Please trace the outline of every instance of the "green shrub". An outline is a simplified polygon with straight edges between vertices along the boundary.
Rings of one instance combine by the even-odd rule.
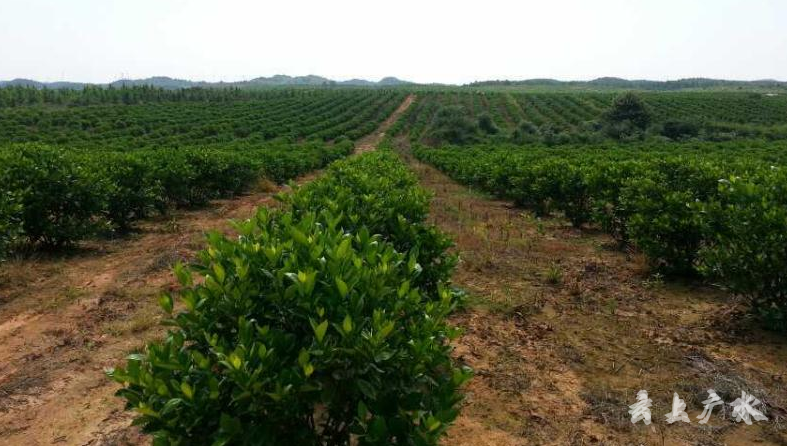
[[[94,231],[98,223],[95,216],[99,215],[103,207],[102,198],[106,185],[106,181],[90,172],[64,150],[34,145],[26,145],[4,151],[0,156],[0,185],[17,194],[22,206],[22,217],[24,234],[32,242],[52,246],[60,246],[73,243]]]
[[[444,321],[456,304],[454,294],[440,287],[435,299],[414,286],[425,269],[418,264],[415,252],[402,254],[381,236],[372,234],[352,211],[369,204],[368,212],[387,212],[370,204],[372,197],[353,198],[325,188],[353,178],[360,183],[366,169],[383,160],[377,174],[388,176],[389,186],[398,185],[396,171],[385,173],[393,155],[370,153],[339,164],[324,176],[330,179],[310,190],[302,188],[292,200],[294,208],[272,213],[262,208],[253,219],[236,225],[240,236],[231,240],[214,233],[193,271],[205,279],[195,286],[187,269],[176,266],[176,274],[184,288],[180,294],[185,310],[171,320],[175,327],[163,342],[150,343],[144,353],[130,356],[128,365],[109,374],[125,386],[119,392],[140,415],[137,421],[154,434],[156,444],[174,444],[435,445],[456,416],[462,384],[470,373],[451,364],[449,341],[456,333]],[[160,302],[166,311],[173,312],[173,297],[163,296]],[[329,201],[315,197],[322,191],[339,198]],[[382,223],[382,216],[374,215],[369,221]],[[313,211],[304,207],[307,203],[319,204]]]
[[[194,167],[188,162],[184,152],[176,150],[161,150],[148,153],[147,168],[147,177],[146,182],[156,184],[161,188],[163,199],[156,202],[159,212],[165,213],[170,204],[183,207],[193,205],[192,195],[192,185],[196,182],[197,174]]]
[[[478,126],[480,130],[487,134],[497,134],[499,131],[499,129],[494,122],[491,117],[486,113],[482,113],[478,118]]]
[[[433,226],[425,224],[430,196],[418,183],[413,173],[391,151],[379,150],[361,157],[334,163],[324,176],[311,182],[285,198],[296,212],[309,212],[314,209],[329,209],[341,219],[339,223],[344,229],[351,232],[365,226],[373,233],[381,234],[400,252],[414,253],[423,271],[414,284],[434,296],[439,284],[448,280],[456,262],[456,257],[445,252],[452,244],[451,240]]]
[[[787,176],[782,172],[780,176],[775,174],[759,184],[736,177],[721,181],[719,185],[719,199],[702,205],[702,214],[705,219],[708,243],[699,251],[699,271],[704,275],[723,284],[732,291],[747,298],[756,313],[763,317],[769,326],[776,329],[787,330],[787,202],[785,198]]]
[[[531,122],[527,121],[523,121],[512,131],[511,139],[513,143],[518,144],[532,143],[539,140],[539,131],[537,126]]]
[[[698,251],[705,241],[704,224],[700,218],[696,204],[709,201],[716,197],[718,188],[718,180],[723,174],[721,168],[715,164],[685,157],[675,157],[650,163],[650,172],[630,179],[621,190],[621,202],[624,208],[628,210],[629,218],[627,223],[629,236],[636,246],[645,253],[652,265],[666,273],[686,275],[695,273],[695,263]]]
[[[17,241],[19,237],[23,232],[22,227],[22,216],[23,210],[22,205],[18,197],[13,193],[9,191],[0,190],[0,262],[5,259],[9,251]]]
[[[625,244],[629,241],[628,226],[631,210],[621,202],[621,192],[630,179],[646,174],[647,166],[643,163],[631,160],[619,161],[599,162],[587,173],[587,180],[591,194],[592,219],[596,222],[620,244]]]
[[[695,201],[691,192],[671,190],[656,178],[641,178],[630,181],[623,189],[621,200],[623,207],[631,211],[626,225],[628,236],[635,246],[645,254],[651,266],[662,272],[673,274],[690,275],[694,270],[694,262],[703,237],[702,227],[696,212],[691,205]]]
[[[444,106],[437,111],[433,120],[431,129],[426,138],[436,145],[445,143],[452,144],[466,144],[474,142],[478,140],[479,129],[477,123],[473,121],[466,110],[460,106]]]
[[[212,199],[234,195],[240,192],[257,176],[257,172],[244,156],[240,154],[228,151],[200,149],[184,150],[185,161],[192,169],[194,173],[187,197],[187,205],[191,206],[202,205]]]
[[[105,216],[116,229],[124,231],[129,229],[133,221],[146,217],[155,209],[163,207],[163,191],[158,181],[152,181],[148,172],[149,165],[137,155],[120,153],[108,153],[98,157],[90,156],[87,162],[94,170],[97,175],[106,179],[105,195],[103,199]]]
[[[616,97],[611,106],[604,117],[605,121],[610,124],[628,123],[634,128],[644,131],[649,125],[651,121],[651,116],[650,112],[645,104],[639,96],[632,92],[627,92]]]
[[[673,140],[677,140],[689,138],[693,138],[699,136],[701,128],[700,124],[694,121],[688,120],[680,120],[672,119],[664,122],[662,126],[662,130],[661,134]]]

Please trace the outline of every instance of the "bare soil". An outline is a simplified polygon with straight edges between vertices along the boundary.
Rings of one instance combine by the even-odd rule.
[[[539,219],[505,201],[496,200],[458,184],[435,169],[410,157],[406,137],[394,142],[426,188],[434,193],[430,219],[454,238],[460,261],[453,283],[469,293],[467,308],[454,317],[454,323],[464,330],[456,345],[456,358],[476,370],[462,412],[444,445],[751,445],[787,445],[787,390],[785,386],[787,338],[760,330],[743,315],[741,307],[728,293],[694,282],[676,283],[650,274],[642,256],[617,250],[609,237],[594,230],[575,230],[560,218]],[[696,423],[709,389],[715,389],[727,404],[740,397],[741,389],[754,394],[766,404],[769,421],[748,426],[731,420],[729,407],[723,415],[717,406],[707,427]],[[653,425],[632,425],[627,411],[642,388],[653,398]],[[692,423],[666,424],[665,416],[671,409],[673,391],[685,400]]]
[[[375,132],[360,139],[356,144],[355,153],[361,153],[373,150],[382,142],[385,137],[388,130],[414,102],[416,96],[413,94],[409,94],[399,106],[379,127]]]

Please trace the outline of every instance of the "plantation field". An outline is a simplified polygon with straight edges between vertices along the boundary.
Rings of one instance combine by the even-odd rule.
[[[161,91],[162,98],[152,96],[156,92],[141,88],[97,98],[96,103],[63,106],[47,103],[0,108],[0,229],[0,258],[16,245],[56,247],[70,245],[90,235],[129,230],[135,220],[176,207],[200,206],[212,199],[237,195],[259,179],[282,183],[351,153],[352,141],[368,134],[390,116],[406,96],[402,93],[366,90],[341,92],[305,91],[270,92],[226,97],[216,94],[180,97]],[[124,92],[149,99],[147,103],[113,104]]]
[[[128,444],[537,445],[630,444],[787,445],[787,390],[784,383],[787,348],[787,97],[745,93],[528,93],[462,88],[409,92],[404,89],[161,90],[146,88],[50,92],[30,89],[0,89],[0,253],[6,254],[0,266],[0,444]],[[729,407],[716,409],[707,426],[696,422],[711,388],[729,405],[744,389],[764,402],[769,420],[748,425],[731,420]],[[653,425],[631,424],[628,409],[643,388],[653,400]],[[685,400],[692,423],[665,423],[675,391]]]
[[[517,93],[478,90],[473,92],[434,92],[422,94],[417,104],[399,124],[398,129],[416,142],[434,142],[437,116],[441,110],[457,110],[473,123],[483,117],[488,121],[473,138],[497,142],[531,143],[536,141],[557,144],[597,142],[605,136],[599,134],[599,122],[619,93]],[[701,137],[707,139],[723,140],[741,137],[754,137],[770,139],[787,139],[787,95],[770,96],[756,93],[694,93],[639,93],[642,99],[649,108],[657,125],[650,130],[650,134],[668,137]],[[690,122],[697,130],[690,135],[670,133],[670,124]],[[460,139],[450,142],[464,142]]]
[[[367,90],[338,92],[309,90],[273,92],[237,99],[231,98],[167,100],[156,100],[146,103],[125,105],[100,103],[93,105],[55,106],[48,104],[0,108],[0,144],[19,142],[39,142],[95,150],[133,150],[147,148],[172,148],[197,145],[201,146],[259,144],[275,138],[332,140],[342,136],[357,139],[371,132],[397,108],[407,94],[400,92],[372,91]]]

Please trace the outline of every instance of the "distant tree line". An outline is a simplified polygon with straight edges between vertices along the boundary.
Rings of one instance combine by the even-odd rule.
[[[699,90],[708,89],[735,90],[783,89],[787,88],[787,82],[773,80],[739,81],[699,78],[693,78],[670,81],[630,80],[611,77],[607,77],[588,81],[560,81],[552,79],[508,80],[497,80],[474,82],[466,85],[470,87],[540,87],[563,88],[582,88],[631,89],[653,91]]]
[[[57,89],[37,88],[30,86],[11,86],[0,88],[0,107],[9,107],[39,105],[83,105],[106,104],[134,104],[160,102],[212,101],[221,102],[248,99],[256,99],[277,96],[308,94],[308,91],[279,90],[257,90],[241,89],[236,87],[220,88],[202,88],[198,87],[172,90],[147,85],[137,86],[108,87],[88,85],[81,89]]]

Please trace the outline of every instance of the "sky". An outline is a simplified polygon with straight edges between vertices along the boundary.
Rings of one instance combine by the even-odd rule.
[[[156,75],[195,80],[234,81],[278,74],[298,75],[315,74],[338,80],[357,78],[377,80],[387,75],[418,82],[465,83],[479,80],[544,78],[587,80],[603,76],[660,80],[701,77],[747,80],[771,78],[787,81],[787,0],[551,0],[547,1],[327,0],[219,0],[0,0],[0,79],[29,78],[44,81],[64,80],[101,83],[123,78],[142,78]]]

